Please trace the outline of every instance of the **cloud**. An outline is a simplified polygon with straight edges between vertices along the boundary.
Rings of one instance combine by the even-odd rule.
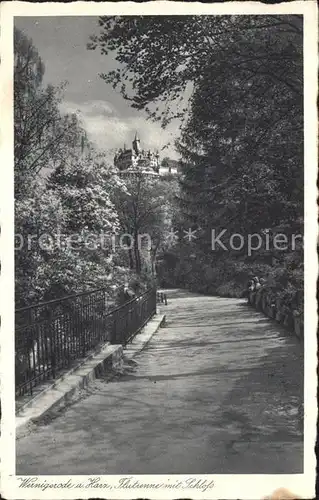
[[[169,156],[174,159],[178,157],[174,147],[174,141],[178,134],[177,126],[172,125],[166,130],[161,129],[159,124],[147,120],[142,116],[137,116],[121,117],[113,105],[109,101],[96,100],[92,100],[79,104],[67,101],[61,103],[61,111],[64,113],[76,113],[79,117],[87,133],[90,140],[100,149],[107,150],[113,152],[125,143],[128,148],[131,143],[137,131],[141,141],[141,147],[147,149],[158,149],[161,156]]]
[[[76,113],[82,115],[89,116],[93,115],[93,116],[97,115],[110,116],[115,115],[116,111],[115,107],[109,102],[100,100],[94,100],[90,101],[87,101],[80,104],[80,105],[76,103],[67,101],[61,103],[61,108],[63,112],[68,113]]]

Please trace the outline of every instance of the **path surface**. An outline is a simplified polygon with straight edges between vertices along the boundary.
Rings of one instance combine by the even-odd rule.
[[[38,426],[35,432],[17,441],[17,474],[139,474],[298,473],[302,472],[302,424],[300,420],[303,378],[302,346],[294,336],[290,336],[274,323],[247,306],[243,300],[208,297],[180,291],[169,291],[169,304],[165,309],[168,324],[159,330],[145,349],[135,358],[138,363],[134,370],[109,383],[99,379],[87,390],[84,397],[46,425]]]

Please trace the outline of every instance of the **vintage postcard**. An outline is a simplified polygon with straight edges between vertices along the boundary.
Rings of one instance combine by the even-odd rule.
[[[1,7],[1,168],[1,496],[10,499],[222,499],[311,498],[315,497],[317,398],[316,282],[318,273],[317,246],[317,123],[318,19],[315,1],[266,4],[255,2],[210,3],[156,1],[152,2],[58,3],[4,2]]]

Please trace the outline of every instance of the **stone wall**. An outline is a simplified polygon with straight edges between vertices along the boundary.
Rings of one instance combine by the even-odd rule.
[[[123,366],[123,346],[121,345],[116,347],[118,348],[115,350],[114,351],[112,355],[112,368],[115,370],[122,370]]]
[[[248,292],[248,303],[257,310],[263,312],[265,315],[281,324],[289,330],[295,333],[298,338],[303,339],[304,335],[304,323],[303,316],[296,310],[291,309],[284,304],[278,299],[275,302],[270,296],[266,287],[261,287],[258,291]]]

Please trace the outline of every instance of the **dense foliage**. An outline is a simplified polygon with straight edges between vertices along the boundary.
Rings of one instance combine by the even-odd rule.
[[[200,291],[225,295],[240,295],[250,276],[265,276],[271,295],[302,311],[303,269],[303,251],[301,238],[293,239],[303,229],[303,147],[302,18],[298,16],[117,16],[100,18],[100,35],[91,38],[90,48],[113,53],[117,62],[116,69],[100,73],[103,79],[118,89],[134,108],[146,111],[151,119],[160,121],[164,128],[174,117],[182,120],[181,134],[176,146],[179,153],[181,174],[179,185],[169,176],[159,181],[137,176],[122,180],[87,140],[85,132],[76,115],[64,115],[59,111],[64,87],[43,86],[44,65],[35,47],[22,33],[15,31],[15,83],[14,87],[15,139],[16,250],[16,304],[22,305],[103,285],[113,294],[118,286],[131,279],[146,280],[153,276],[155,264],[162,284],[183,286]],[[138,246],[138,235],[147,233],[150,238],[150,253]],[[212,230],[216,235],[225,230],[224,245],[212,246]],[[166,237],[171,227],[182,235],[177,241],[169,242]],[[263,240],[259,248],[250,249],[249,237]],[[287,245],[273,245],[279,233],[285,234]],[[195,230],[196,238],[189,241],[182,236],[187,229]],[[123,232],[132,236],[133,245],[126,237],[127,247],[120,238]],[[230,239],[235,233],[237,240],[230,246]],[[169,166],[169,160],[165,158],[162,166]]]
[[[85,131],[76,115],[62,115],[59,105],[63,97],[62,89],[43,85],[44,65],[32,42],[16,29],[15,34],[15,73],[14,91],[15,135],[15,237],[16,241],[15,266],[16,307],[103,287],[107,289],[110,300],[116,300],[123,285],[133,283],[141,288],[151,281],[154,275],[156,255],[164,240],[164,235],[169,215],[169,193],[172,183],[164,179],[153,181],[142,176],[124,180],[118,177],[116,169],[105,162],[106,153],[97,151],[87,139]],[[151,244],[149,249],[139,247],[138,234],[149,234]],[[124,233],[131,235],[134,242],[131,250],[122,237]]]
[[[162,249],[165,242],[165,236],[170,227],[172,215],[172,201],[176,188],[175,184],[173,179],[158,178],[141,174],[132,177],[128,177],[125,181],[126,190],[121,189],[117,189],[114,194],[114,203],[119,214],[120,222],[122,233],[130,235],[126,243],[128,247],[128,264],[130,268],[135,270],[139,274],[143,273],[155,275],[155,265],[158,253]]]
[[[303,270],[303,252],[301,239],[292,240],[293,235],[302,233],[303,221],[303,87],[302,16],[264,16],[180,16],[100,17],[100,34],[91,38],[90,49],[98,48],[105,54],[112,52],[119,63],[115,69],[101,74],[102,78],[119,90],[134,108],[147,111],[151,119],[160,120],[164,128],[172,118],[183,118],[183,126],[177,148],[181,157],[182,172],[179,208],[175,221],[176,227],[197,230],[197,239],[190,244],[183,241],[163,257],[160,269],[164,284],[188,286],[192,289],[227,295],[241,294],[250,276],[258,275],[266,278],[273,295],[302,310]],[[228,235],[239,234],[245,239],[241,249],[212,247],[212,229],[217,233],[226,227]],[[253,252],[249,252],[248,237],[255,233],[268,240],[268,247],[263,244]],[[276,245],[278,234],[285,234],[287,245]]]

